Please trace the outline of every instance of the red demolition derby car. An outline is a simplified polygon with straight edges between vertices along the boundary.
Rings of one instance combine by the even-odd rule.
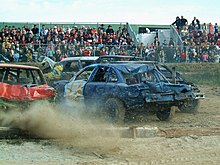
[[[53,87],[48,86],[46,81],[44,78],[42,71],[37,67],[24,65],[20,65],[1,63],[0,66],[0,108],[1,110],[12,109],[24,109],[28,107],[32,102],[42,100],[53,100],[55,97],[55,91]]]

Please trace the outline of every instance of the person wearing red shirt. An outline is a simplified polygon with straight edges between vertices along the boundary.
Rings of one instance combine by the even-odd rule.
[[[101,51],[100,50],[100,55],[103,56],[107,55],[106,51],[107,50],[103,47]]]
[[[98,31],[94,26],[92,30],[91,29],[91,34],[94,35],[94,34],[99,32]]]
[[[207,53],[206,51],[202,53],[202,58],[203,62],[208,62],[208,57],[209,59],[208,52]]]
[[[220,47],[220,38],[216,41],[216,45]]]
[[[88,47],[84,50],[83,55],[86,56],[90,56],[92,52],[91,51],[89,47]]]

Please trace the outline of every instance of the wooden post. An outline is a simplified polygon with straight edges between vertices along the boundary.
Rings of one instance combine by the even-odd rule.
[[[172,81],[175,85],[176,83],[176,71],[175,67],[172,67]],[[176,107],[174,106],[172,106],[170,112],[170,118],[171,118],[175,115]]]
[[[172,81],[175,85],[176,83],[176,71],[175,67],[172,67]]]

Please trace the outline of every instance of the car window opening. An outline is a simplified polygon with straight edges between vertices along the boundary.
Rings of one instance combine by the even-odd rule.
[[[100,67],[100,69],[99,67],[93,79],[94,82],[106,82],[106,77],[107,71],[106,73],[105,68]]]

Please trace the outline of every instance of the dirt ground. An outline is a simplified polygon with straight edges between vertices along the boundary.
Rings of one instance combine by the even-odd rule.
[[[115,127],[107,123],[86,118],[83,120],[73,119],[69,113],[59,115],[49,108],[45,110],[42,105],[38,105],[32,108],[28,113],[22,114],[18,114],[12,113],[8,118],[4,115],[0,119],[5,124],[17,125],[21,129],[27,130],[43,138],[53,138],[48,140],[32,139],[4,139],[0,140],[0,164],[30,164],[37,165],[41,164],[56,165],[76,164],[83,165],[94,165],[98,164],[103,165],[114,165],[118,164],[123,165],[191,165],[220,165],[220,159],[220,87],[214,87],[200,86],[201,91],[205,93],[206,97],[204,100],[201,100],[200,107],[197,114],[189,114],[177,112],[172,120],[168,122],[161,122],[154,116],[149,116],[144,118],[140,115],[138,121],[127,123],[124,126],[139,126],[158,127],[161,132],[161,136],[146,138],[122,138],[116,133],[112,131],[112,136],[108,137],[103,130],[108,127]]]

